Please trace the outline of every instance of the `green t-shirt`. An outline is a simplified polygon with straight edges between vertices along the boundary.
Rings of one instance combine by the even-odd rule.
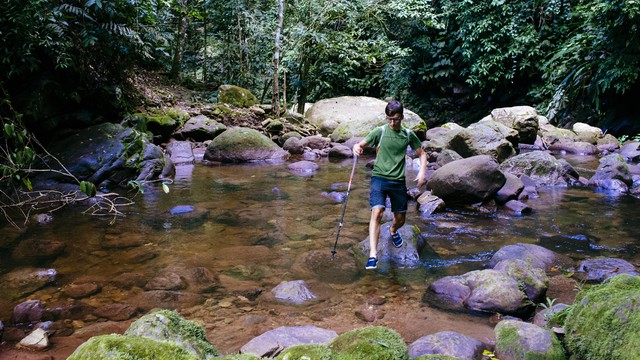
[[[392,180],[405,180],[405,161],[407,146],[411,146],[414,150],[421,147],[421,142],[414,132],[403,127],[400,132],[396,132],[387,124],[372,130],[364,139],[368,144],[377,146],[377,153],[372,175]],[[382,130],[384,126],[384,135],[381,140]]]

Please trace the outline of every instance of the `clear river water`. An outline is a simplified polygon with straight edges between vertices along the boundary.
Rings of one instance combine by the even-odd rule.
[[[54,220],[48,224],[31,226],[20,236],[21,242],[31,237],[62,241],[66,246],[64,253],[55,259],[28,265],[55,269],[59,275],[58,281],[22,299],[41,299],[46,305],[66,301],[64,286],[90,279],[111,279],[126,273],[141,274],[148,279],[166,271],[203,267],[221,278],[223,290],[210,292],[204,305],[184,311],[191,318],[199,318],[210,331],[243,319],[237,328],[247,327],[247,314],[260,313],[265,316],[306,315],[306,321],[298,318],[289,324],[319,324],[333,316],[345,316],[334,306],[355,307],[371,296],[404,297],[407,302],[419,303],[427,284],[440,277],[482,268],[493,253],[505,245],[517,243],[535,243],[578,259],[597,256],[616,257],[638,262],[640,247],[640,199],[603,192],[588,188],[539,188],[539,198],[525,201],[534,211],[526,216],[500,211],[491,216],[457,212],[447,212],[423,218],[411,202],[406,225],[419,227],[432,251],[422,258],[420,267],[412,269],[382,267],[377,271],[364,271],[365,255],[358,253],[356,245],[367,237],[369,214],[368,195],[370,174],[365,165],[367,158],[361,158],[357,166],[338,245],[338,257],[347,257],[350,264],[344,268],[344,262],[319,262],[324,269],[309,269],[302,266],[307,252],[325,253],[330,258],[343,205],[322,195],[335,189],[335,184],[345,184],[349,179],[352,161],[319,160],[320,169],[312,176],[299,176],[288,170],[287,164],[257,165],[197,165],[180,168],[168,195],[158,186],[148,186],[144,193],[134,196],[135,204],[124,209],[126,216],[110,224],[110,219],[81,214],[79,208],[67,209],[53,214]],[[308,280],[324,300],[327,309],[279,308],[274,304],[240,300],[228,289],[243,286],[262,287],[266,293],[281,281]],[[124,303],[142,289],[121,289],[103,282],[102,291],[81,300],[93,306],[115,302]],[[589,157],[566,157],[588,179],[597,165],[597,159]],[[234,351],[259,330],[241,335],[227,335],[223,349]],[[9,249],[4,252],[1,273],[26,265],[12,262]],[[172,215],[169,210],[182,205],[194,206],[195,211]],[[260,331],[285,322],[270,323],[266,321]],[[218,311],[205,311],[206,305]],[[353,315],[353,307],[345,313]],[[88,325],[92,318],[82,320]]]

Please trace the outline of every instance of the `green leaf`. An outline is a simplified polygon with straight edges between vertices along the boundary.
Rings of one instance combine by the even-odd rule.
[[[80,188],[81,192],[90,197],[94,197],[96,194],[97,190],[95,185],[91,182],[86,181],[82,181],[80,184]]]

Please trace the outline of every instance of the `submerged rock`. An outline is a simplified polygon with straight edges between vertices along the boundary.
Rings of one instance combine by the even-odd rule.
[[[240,354],[252,354],[260,357],[275,356],[283,350],[292,346],[306,344],[327,344],[338,336],[335,331],[328,330],[314,326],[295,326],[291,327],[281,327],[268,331],[253,339],[240,348]]]

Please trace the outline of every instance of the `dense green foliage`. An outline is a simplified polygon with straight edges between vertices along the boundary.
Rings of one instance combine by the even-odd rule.
[[[640,94],[638,67],[640,63],[639,2],[635,0],[537,0],[533,1],[415,0],[287,0],[285,9],[280,80],[285,102],[302,103],[340,95],[362,95],[399,98],[432,123],[475,121],[493,107],[530,104],[559,124],[581,121],[623,129],[632,127],[638,112],[622,104]],[[126,84],[135,66],[145,66],[169,73],[186,84],[201,84],[213,93],[220,84],[240,85],[254,92],[262,103],[268,98],[274,76],[272,62],[277,16],[277,2],[264,0],[118,0],[114,1],[84,0],[8,0],[0,3],[0,49],[2,82],[12,97],[35,95],[15,90],[26,79],[54,78],[67,96],[56,99],[97,112],[105,109],[87,105],[87,98],[96,99],[98,89],[113,87],[105,93],[116,100],[129,93]],[[41,105],[35,120],[48,119],[54,110]],[[64,80],[50,74],[65,74]],[[61,122],[51,126],[67,126]]]

